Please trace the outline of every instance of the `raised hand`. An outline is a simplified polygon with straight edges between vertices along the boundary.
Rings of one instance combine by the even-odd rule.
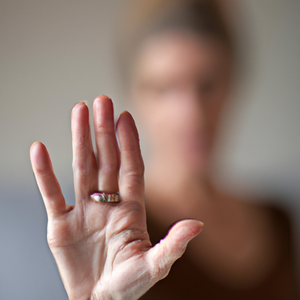
[[[117,133],[120,146],[119,150],[115,133],[113,106],[112,102],[107,96],[100,96],[94,100],[94,117],[95,137],[97,152],[96,156],[93,150],[89,125],[89,114],[87,106],[83,103],[76,104],[72,112],[73,165],[76,206],[67,205],[61,191],[60,186],[54,174],[49,155],[44,145],[40,143],[34,143],[31,147],[30,153],[33,170],[46,207],[48,218],[48,243],[56,261],[65,287],[70,300],[137,299],[158,281],[166,276],[175,260],[179,258],[185,250],[187,243],[201,231],[202,223],[195,220],[187,220],[177,223],[170,231],[166,238],[152,248],[146,226],[146,219],[144,199],[144,167],[139,145],[138,133],[133,119],[128,112],[122,113],[117,124]],[[113,193],[120,191],[120,203],[96,202],[89,196],[98,191]]]

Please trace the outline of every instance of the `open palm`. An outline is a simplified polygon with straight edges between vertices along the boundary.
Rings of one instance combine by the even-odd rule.
[[[67,206],[58,182],[54,174],[49,155],[44,145],[40,143],[34,143],[31,148],[31,159],[34,173],[46,207],[48,218],[48,243],[57,263],[65,288],[70,299],[94,300],[107,299],[137,299],[158,281],[166,276],[175,260],[182,255],[188,242],[201,231],[201,222],[193,220],[181,221],[175,225],[164,240],[152,248],[147,231],[144,198],[144,167],[140,151],[138,134],[133,119],[127,111],[120,115],[117,125],[117,133],[120,146],[119,150],[115,132],[113,106],[112,102],[107,96],[99,96],[94,102],[94,123],[97,154],[94,153],[90,134],[88,108],[84,103],[77,104],[72,112],[73,165],[76,206]],[[89,196],[96,191],[102,191],[112,193],[120,191],[121,202],[117,203],[96,202]]]

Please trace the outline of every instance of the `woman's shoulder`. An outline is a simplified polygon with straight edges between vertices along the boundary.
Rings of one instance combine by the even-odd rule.
[[[263,216],[267,226],[272,230],[272,235],[276,238],[275,242],[277,246],[272,246],[273,252],[278,251],[277,261],[273,266],[268,275],[261,283],[254,287],[239,290],[223,286],[212,278],[203,270],[186,254],[174,265],[168,277],[151,289],[142,299],[200,299],[219,299],[265,299],[266,295],[274,299],[297,299],[297,295],[294,268],[294,262],[295,254],[293,250],[292,226],[288,211],[283,207],[270,200],[264,200],[262,201],[252,201],[245,203],[249,210],[253,210],[255,216]],[[149,213],[147,219],[149,235],[153,244],[158,243],[166,234],[169,228],[162,228],[157,221],[155,216]]]
[[[277,229],[277,235],[282,235],[286,239],[290,240],[292,237],[293,226],[290,214],[288,210],[285,206],[279,203],[284,203],[284,201],[274,197],[267,197],[269,198],[264,198],[247,204],[266,215],[266,219],[271,223],[272,228]]]

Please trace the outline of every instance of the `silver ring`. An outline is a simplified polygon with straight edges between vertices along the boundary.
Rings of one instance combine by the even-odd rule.
[[[100,202],[115,203],[119,203],[120,201],[119,193],[112,193],[98,192],[90,195],[90,196],[94,201],[98,203]]]

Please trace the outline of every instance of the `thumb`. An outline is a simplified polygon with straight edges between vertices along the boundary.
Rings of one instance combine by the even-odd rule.
[[[153,284],[167,276],[173,264],[176,260],[182,256],[186,249],[188,243],[196,236],[200,233],[204,225],[203,223],[196,220],[185,220],[177,223],[172,227],[167,236],[152,248],[148,251],[147,258],[149,263],[150,269],[150,274]]]

